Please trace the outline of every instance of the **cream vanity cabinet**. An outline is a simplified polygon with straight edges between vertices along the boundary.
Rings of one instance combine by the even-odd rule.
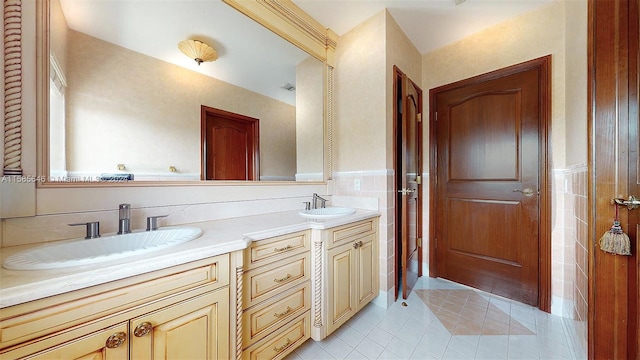
[[[0,359],[133,359],[230,359],[230,275],[230,254],[225,254],[211,258],[177,266],[14,306],[0,309]]]
[[[324,277],[324,295],[323,304],[326,309],[325,326],[320,336],[322,338],[327,336],[347,321],[374,298],[378,295],[379,289],[378,258],[378,219],[373,218],[325,230],[322,234],[325,247],[325,259],[326,273]]]
[[[307,230],[253,242],[244,252],[242,329],[242,358],[255,360],[264,359],[281,359],[310,338],[311,306],[311,270],[310,231]]]

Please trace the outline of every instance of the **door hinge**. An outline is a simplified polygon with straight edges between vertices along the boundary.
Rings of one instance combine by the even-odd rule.
[[[417,115],[417,122],[422,122],[422,115],[423,114],[419,113]]]
[[[418,175],[416,177],[416,183],[419,185],[421,185],[421,177],[422,176]]]
[[[435,121],[438,121],[438,112],[435,112]]]
[[[418,247],[422,247],[422,238],[417,238],[417,245]]]

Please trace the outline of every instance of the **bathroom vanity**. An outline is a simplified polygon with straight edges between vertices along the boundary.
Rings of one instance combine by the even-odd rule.
[[[85,266],[53,271],[21,271],[1,270],[2,290],[0,297],[0,359],[100,358],[127,359],[281,359],[310,338],[319,340],[327,336],[378,295],[378,212],[358,210],[355,214],[336,219],[317,221],[301,218],[295,211],[191,224],[204,230],[200,238],[176,247],[92,267]],[[3,259],[11,251],[3,249]]]

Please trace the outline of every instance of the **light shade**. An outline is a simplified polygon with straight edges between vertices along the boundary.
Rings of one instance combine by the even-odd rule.
[[[198,40],[184,40],[177,45],[181,52],[188,56],[190,58],[195,60],[199,65],[203,62],[208,62],[217,60],[217,52],[210,46]]]

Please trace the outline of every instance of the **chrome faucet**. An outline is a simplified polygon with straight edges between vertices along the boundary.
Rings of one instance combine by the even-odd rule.
[[[122,234],[131,233],[130,222],[131,222],[130,215],[131,209],[129,204],[120,204],[119,207],[118,234]]]
[[[313,209],[317,209],[318,207],[318,201],[320,202],[320,206],[321,208],[325,208],[326,206],[326,199],[325,199],[321,197],[316,193],[313,194],[312,207]]]

